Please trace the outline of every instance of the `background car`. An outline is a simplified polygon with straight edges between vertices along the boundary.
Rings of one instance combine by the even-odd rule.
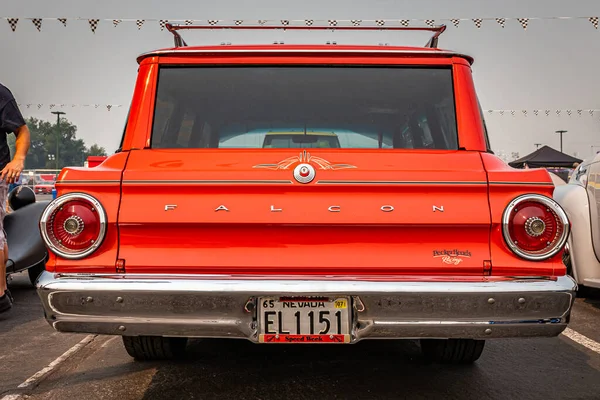
[[[585,161],[573,172],[567,185],[556,186],[554,193],[554,198],[564,209],[572,223],[572,230],[568,242],[567,250],[564,255],[564,261],[567,266],[569,274],[573,276],[577,283],[586,287],[600,288],[600,153],[593,158]]]

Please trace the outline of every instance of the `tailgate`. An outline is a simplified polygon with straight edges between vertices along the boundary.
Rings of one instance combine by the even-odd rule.
[[[131,152],[124,175],[119,220],[120,243],[119,258],[125,259],[127,273],[157,272],[170,273],[261,274],[309,274],[482,275],[484,261],[489,260],[490,220],[486,177],[478,152],[456,151],[316,150],[310,153],[299,150],[139,150]],[[304,163],[314,167],[315,178],[308,184],[299,183],[294,177],[294,167]]]

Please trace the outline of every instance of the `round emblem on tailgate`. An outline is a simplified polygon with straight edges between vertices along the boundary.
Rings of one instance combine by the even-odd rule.
[[[294,170],[294,177],[298,182],[303,183],[308,183],[312,181],[315,177],[316,173],[314,168],[308,164],[304,163],[298,165]]]

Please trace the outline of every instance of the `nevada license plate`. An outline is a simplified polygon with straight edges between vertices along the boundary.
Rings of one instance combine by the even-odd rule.
[[[259,298],[258,316],[259,322],[259,341],[263,343],[350,343],[350,303],[348,297],[319,298],[272,297]]]

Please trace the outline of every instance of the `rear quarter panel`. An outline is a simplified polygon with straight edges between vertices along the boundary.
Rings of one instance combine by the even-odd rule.
[[[562,262],[562,252],[545,261],[531,261],[523,259],[514,254],[506,244],[502,232],[502,216],[507,205],[515,198],[524,194],[539,194],[551,198],[554,190],[554,185],[548,172],[544,169],[514,169],[492,154],[482,152],[481,156],[488,175],[489,187],[489,196],[491,219],[492,223],[491,230],[490,251],[492,259],[492,275],[511,276],[564,276],[567,270]]]
[[[118,229],[117,222],[120,199],[120,184],[123,170],[129,153],[119,153],[109,157],[101,164],[94,168],[66,168],[62,170],[56,183],[57,195],[63,195],[68,193],[81,192],[88,194],[96,198],[103,205],[107,218],[107,226],[106,235],[101,246],[91,256],[78,260],[69,260],[57,257],[51,252],[45,269],[50,272],[76,272],[83,271],[93,273],[115,273],[115,265],[118,253]]]

